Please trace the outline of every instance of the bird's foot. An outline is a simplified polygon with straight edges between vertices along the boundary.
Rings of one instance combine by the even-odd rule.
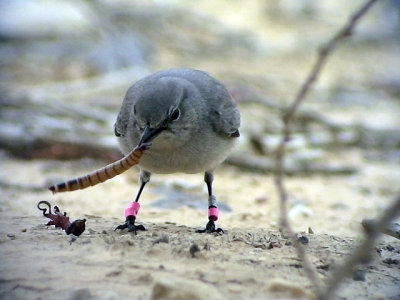
[[[128,229],[129,232],[133,232],[136,234],[138,230],[144,231],[146,230],[144,226],[142,225],[135,225],[135,220],[136,220],[135,216],[131,215],[129,216],[127,216],[126,219],[125,223],[120,225],[115,228],[115,232],[117,230],[121,230]]]
[[[213,220],[209,220],[209,222],[207,224],[205,229],[201,229],[196,231],[198,233],[224,233],[224,230],[221,228],[216,228],[215,223]]]

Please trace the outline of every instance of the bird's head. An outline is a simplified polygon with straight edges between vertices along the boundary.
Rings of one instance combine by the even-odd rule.
[[[197,125],[198,121],[198,102],[196,98],[198,95],[189,82],[181,78],[169,77],[165,77],[159,79],[150,85],[144,85],[136,96],[132,109],[133,119],[136,128],[141,134],[139,145],[152,142],[157,137],[158,137],[153,146],[165,148],[180,146],[187,140]]]

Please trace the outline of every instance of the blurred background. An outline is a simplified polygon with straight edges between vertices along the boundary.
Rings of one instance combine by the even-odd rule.
[[[275,149],[280,139],[280,111],[291,102],[315,60],[318,48],[332,36],[364,1],[327,0],[237,1],[218,0],[196,1],[171,0],[145,1],[95,1],[3,0],[0,4],[0,128],[1,190],[0,209],[27,214],[37,214],[36,203],[44,199],[54,201],[73,215],[92,214],[122,219],[124,207],[130,202],[137,190],[137,174],[131,172],[95,188],[52,197],[45,188],[50,184],[82,175],[121,157],[113,131],[113,126],[126,90],[138,79],[161,69],[187,67],[207,71],[225,84],[242,110],[241,140],[235,150],[216,174],[216,190],[225,216],[221,221],[226,226],[277,227],[279,211],[272,176]],[[400,0],[378,2],[359,24],[353,36],[335,51],[297,116],[287,158],[290,217],[297,229],[350,235],[359,233],[361,217],[375,217],[400,191]],[[153,185],[146,187],[142,216],[145,221],[173,221],[191,226],[198,226],[205,222],[207,199],[202,175],[178,176],[153,176]]]

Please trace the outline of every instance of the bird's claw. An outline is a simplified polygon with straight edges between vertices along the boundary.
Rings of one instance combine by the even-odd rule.
[[[215,223],[213,220],[209,220],[209,222],[207,224],[205,229],[201,229],[196,231],[198,233],[224,233],[224,230],[221,228],[216,228]]]
[[[135,225],[135,219],[137,219],[133,216],[127,216],[126,219],[125,223],[120,225],[115,228],[115,232],[117,230],[121,230],[128,229],[128,232],[133,232],[136,234],[138,230],[144,231],[146,230],[144,226],[142,225]]]

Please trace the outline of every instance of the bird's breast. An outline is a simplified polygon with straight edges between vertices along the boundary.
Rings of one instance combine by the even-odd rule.
[[[216,139],[211,143],[191,142],[180,147],[165,149],[150,148],[142,157],[139,165],[142,168],[153,173],[167,174],[180,172],[187,173],[198,173],[213,169],[225,159],[230,152],[234,145],[234,139],[224,139]]]

